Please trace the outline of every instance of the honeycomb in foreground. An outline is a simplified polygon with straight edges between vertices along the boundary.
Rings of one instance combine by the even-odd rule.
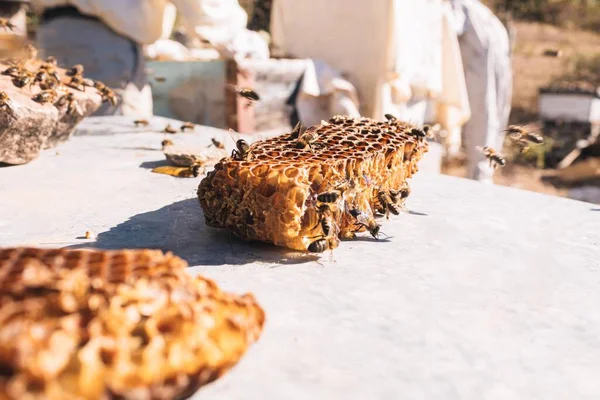
[[[308,130],[317,134],[311,148],[298,149],[293,133],[254,143],[245,159],[236,156],[221,160],[199,185],[198,194],[207,225],[220,228],[227,228],[242,239],[263,241],[297,250],[304,251],[317,241],[326,241],[329,249],[337,247],[340,238],[352,238],[355,232],[366,230],[365,226],[357,224],[356,212],[371,219],[375,212],[383,212],[385,208],[379,200],[381,194],[408,188],[406,180],[417,172],[417,163],[428,149],[424,130],[393,118],[385,122],[364,118],[357,119],[343,116],[337,116]],[[330,208],[334,232],[326,235],[321,221],[323,213],[318,211],[322,203],[316,200],[318,195],[326,192],[337,192],[340,198]]]
[[[139,250],[99,251],[21,248],[0,249],[0,399],[41,399],[56,400],[73,399],[179,399],[188,397],[201,386],[216,379],[237,363],[247,348],[260,335],[264,321],[264,312],[251,295],[236,296],[222,292],[212,281],[199,277],[192,277],[185,272],[186,262],[171,254],[153,250]]]

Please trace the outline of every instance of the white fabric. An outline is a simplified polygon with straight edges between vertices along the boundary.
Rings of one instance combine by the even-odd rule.
[[[360,100],[360,111],[362,115],[381,119],[386,112],[416,123],[422,123],[425,118],[428,100],[435,99],[436,103],[446,105],[435,110],[441,114],[436,118],[445,124],[462,124],[470,116],[460,54],[455,33],[444,25],[443,21],[448,18],[442,0],[381,0],[368,2],[363,0],[273,0],[271,20],[271,30],[273,45],[281,53],[295,57],[319,59],[340,71],[356,86]],[[455,63],[448,67],[445,62]]]
[[[455,25],[461,33],[459,40],[472,115],[470,119],[465,125],[463,131],[468,162],[468,177],[487,183],[492,183],[493,170],[478,148],[488,146],[500,151],[503,145],[504,135],[503,130],[507,127],[512,91],[512,76],[508,33],[502,24],[488,8],[476,0],[451,0],[457,23]]]
[[[175,19],[175,10],[178,10],[188,33],[197,38],[208,40],[221,54],[223,58],[242,58],[249,57],[263,59],[269,57],[268,46],[257,34],[246,29],[247,15],[237,0],[32,0],[32,5],[40,12],[46,8],[69,5],[77,7],[81,13],[99,18],[116,32],[140,44],[151,44],[160,39],[167,39],[170,35]]]
[[[348,115],[356,117],[360,116],[358,109],[359,104],[356,90],[352,84],[343,78],[338,71],[332,68],[324,62],[316,60],[307,60],[307,64],[298,96],[296,100],[296,105],[300,119],[306,126],[318,124],[323,120],[326,120],[335,115]]]

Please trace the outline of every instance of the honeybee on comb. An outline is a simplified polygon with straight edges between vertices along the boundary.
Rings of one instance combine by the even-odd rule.
[[[486,146],[482,148],[481,147],[477,147],[478,150],[481,151],[488,160],[491,167],[495,169],[499,166],[503,168],[506,164],[505,158],[498,153],[491,147]]]
[[[313,153],[313,149],[312,145],[318,138],[318,134],[315,129],[308,129],[298,137],[295,147],[298,149],[304,149],[308,148]]]
[[[289,138],[290,140],[294,140],[298,139],[301,134],[306,130],[303,125],[302,122],[299,121],[295,126],[291,133],[290,134]]]
[[[60,97],[56,104],[58,106],[62,106],[67,105],[67,115],[83,115],[82,111],[77,102],[73,93],[68,93]]]
[[[32,100],[42,104],[47,103],[54,103],[54,102],[58,96],[57,92],[55,90],[49,89],[51,90],[46,90],[39,93],[32,97]]]
[[[381,208],[384,212],[387,219],[389,219],[389,214],[398,215],[400,214],[401,208],[392,197],[389,192],[381,190],[378,194],[377,197]]]
[[[235,141],[236,149],[233,150],[231,156],[234,160],[239,161],[247,160],[249,157],[251,152],[250,150],[250,146],[245,140],[241,139],[236,140],[233,136],[237,133],[232,129],[230,127],[229,132],[230,137]]]
[[[84,71],[84,67],[80,64],[77,64],[75,65],[66,71],[65,75],[72,77],[76,76],[80,76],[82,75]]]

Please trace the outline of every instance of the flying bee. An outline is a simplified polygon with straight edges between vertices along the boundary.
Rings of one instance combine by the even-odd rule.
[[[381,208],[383,209],[387,219],[389,219],[389,215],[390,213],[394,215],[399,215],[401,210],[397,203],[393,201],[392,196],[390,196],[389,192],[383,191],[379,191],[377,197]]]
[[[335,203],[339,200],[341,192],[337,191],[331,191],[329,192],[324,192],[317,195],[317,201],[321,203],[327,203],[332,204],[330,203]]]
[[[185,123],[181,125],[180,130],[183,132],[187,131],[185,129],[194,130],[195,126],[195,124],[190,122],[185,122]]]
[[[301,135],[300,135],[296,142],[296,146],[294,146],[298,149],[304,149],[308,148],[312,153],[313,150],[312,145],[318,138],[318,133],[313,129],[308,129]]]
[[[225,146],[219,141],[214,138],[211,138],[212,145],[213,145],[219,149],[225,149]]]
[[[250,104],[255,101],[259,101],[260,100],[260,96],[253,89],[246,87],[239,86],[233,85],[228,85],[229,88],[234,91],[242,97],[250,101]]]
[[[504,131],[507,132],[510,139],[521,148],[521,151],[524,152],[529,149],[529,143],[540,144],[544,143],[544,138],[541,136],[534,133],[530,132],[524,127],[515,125],[511,125]]]
[[[178,130],[173,127],[169,124],[167,124],[167,125],[163,130],[164,133],[174,134],[178,132]]]
[[[81,115],[83,114],[81,109],[78,105],[73,93],[68,93],[60,97],[56,104],[58,106],[62,106],[67,105],[67,115]]]
[[[305,129],[302,123],[302,122],[299,121],[295,126],[291,133],[290,134],[289,138],[290,140],[294,140],[298,139],[299,136],[304,133]]]
[[[503,167],[506,165],[506,161],[504,157],[497,153],[493,148],[487,146],[483,147],[484,148],[478,147],[478,148],[485,156],[488,160],[491,167],[495,169],[499,166]]]
[[[47,103],[54,103],[58,95],[56,91],[52,90],[46,90],[39,93],[32,97],[32,100],[42,104]]]
[[[366,213],[357,209],[351,209],[350,214],[357,220],[356,224],[359,229],[363,227],[367,229],[372,236],[377,240],[379,240],[380,230],[380,225],[376,222],[374,218],[370,216]]]
[[[396,117],[391,114],[388,113],[384,115],[386,119],[388,122],[392,122],[396,120]]]
[[[18,27],[12,23],[9,19],[5,18],[0,18],[0,28],[2,28],[8,31],[14,31],[15,27],[16,28]]]
[[[66,71],[66,75],[71,77],[80,76],[82,75],[84,71],[84,67],[80,64],[77,64],[75,65]]]
[[[147,126],[149,125],[149,121],[145,119],[137,119],[139,120],[134,120],[134,123],[135,127],[142,126]]]
[[[85,91],[84,79],[79,75],[72,75],[70,81],[66,85],[70,87],[76,89],[80,91]]]
[[[8,94],[3,91],[0,91],[0,109],[5,109],[12,112],[14,110],[12,106],[12,102]]]
[[[166,139],[161,142],[161,145],[163,149],[167,147],[168,146],[174,145],[173,144],[172,140]]]

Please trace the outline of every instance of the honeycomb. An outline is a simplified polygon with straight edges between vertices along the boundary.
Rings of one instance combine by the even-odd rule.
[[[229,229],[241,239],[263,241],[301,251],[320,252],[338,247],[340,239],[354,238],[355,233],[367,230],[370,226],[358,222],[373,221],[374,213],[396,213],[392,206],[386,208],[385,199],[387,194],[397,194],[401,189],[404,194],[401,204],[410,191],[406,180],[418,171],[417,163],[429,148],[425,139],[427,128],[422,129],[391,117],[385,122],[364,118],[336,116],[297,135],[293,132],[255,143],[250,148],[247,156],[235,151],[232,157],[222,159],[201,182],[198,189],[198,196],[208,226]],[[303,148],[299,140],[313,135],[314,142]],[[328,196],[334,202],[323,202]],[[375,237],[376,232],[369,229]]]
[[[185,270],[187,263],[171,254],[153,250],[125,250],[113,251],[10,248],[0,250],[0,399],[45,399],[49,400],[80,399],[179,399],[188,397],[201,386],[216,379],[237,363],[249,345],[258,339],[264,322],[264,313],[251,295],[236,296],[222,292],[211,280],[188,275]]]

